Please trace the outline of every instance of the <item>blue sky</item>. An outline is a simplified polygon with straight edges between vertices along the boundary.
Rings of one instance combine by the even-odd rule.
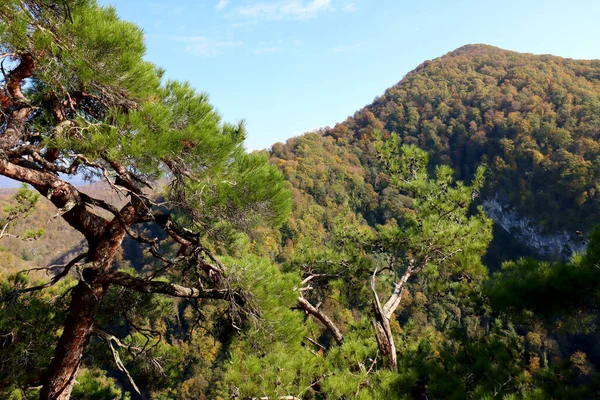
[[[187,80],[198,90],[208,92],[212,102],[227,121],[245,120],[248,128],[247,148],[252,149],[268,148],[274,143],[325,126],[333,126],[373,100],[423,61],[435,58],[467,43],[484,43],[516,51],[584,59],[600,59],[600,0],[412,0],[173,0],[169,1],[99,0],[100,4],[115,6],[120,16],[141,26],[146,33],[147,59],[166,69],[168,78]],[[7,186],[6,180],[0,179],[0,186]]]
[[[600,1],[474,0],[412,0],[181,0],[146,2],[130,0],[100,0],[101,4],[113,4],[121,17],[139,24],[146,32],[147,59],[165,68],[168,77],[190,81],[195,88],[209,93],[212,102],[228,121],[246,120],[248,131],[247,147],[251,149],[270,147],[273,143],[325,126],[333,126],[381,94],[424,60],[435,58],[467,43],[484,43],[522,52],[547,53],[574,58],[600,58]]]

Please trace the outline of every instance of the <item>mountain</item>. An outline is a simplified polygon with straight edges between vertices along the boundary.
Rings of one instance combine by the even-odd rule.
[[[44,230],[44,234],[34,240],[25,240],[8,236],[3,238],[0,247],[0,263],[2,272],[7,273],[29,268],[58,264],[67,260],[80,250],[83,245],[83,236],[68,225],[62,218],[54,205],[47,199],[41,196],[31,215],[26,218],[17,220],[13,230],[19,235],[29,230],[36,230],[40,228]],[[108,185],[102,182],[97,182],[90,184],[78,185],[80,191],[96,198],[112,202],[118,205],[124,201],[113,192]],[[15,202],[14,197],[17,192],[17,188],[0,188],[0,211],[9,206],[14,206]],[[106,216],[105,210],[96,209],[93,211]],[[4,217],[3,213],[0,213],[0,217]]]
[[[253,398],[597,398],[600,393],[598,331],[600,228],[591,233],[587,252],[568,263],[553,263],[527,258],[505,263],[502,270],[490,275],[504,261],[540,252],[545,258],[563,258],[584,246],[583,239],[599,216],[598,177],[600,163],[598,82],[600,63],[515,53],[484,45],[469,45],[421,65],[376,100],[340,124],[274,144],[267,155],[283,174],[292,193],[292,215],[281,227],[256,224],[262,217],[245,219],[238,225],[227,222],[241,215],[228,207],[281,179],[276,171],[243,190],[221,209],[203,201],[190,204],[190,211],[215,215],[215,226],[200,221],[182,229],[187,214],[176,214],[162,226],[165,213],[186,205],[186,197],[158,200],[162,182],[156,182],[157,193],[132,191],[130,196],[102,181],[78,189],[97,200],[86,204],[85,213],[121,216],[122,205],[147,196],[161,211],[128,228],[107,275],[134,281],[136,294],[111,283],[95,315],[94,329],[71,398],[126,398],[139,387],[148,398],[198,399]],[[89,263],[43,267],[68,261],[87,243],[65,222],[52,202],[42,197],[30,216],[25,206],[14,224],[7,216],[30,198],[11,189],[0,191],[0,219],[12,234],[25,236],[26,241],[5,235],[0,245],[0,347],[0,398],[29,398],[48,369],[52,351],[61,332],[80,334],[66,325],[67,301],[79,287],[99,282]],[[62,281],[48,280],[52,269],[70,274]],[[496,221],[491,247],[491,221],[473,207],[478,205]],[[233,179],[224,181],[223,197],[241,181]],[[127,222],[122,217],[107,225],[118,231]],[[268,209],[260,202],[245,215]],[[40,228],[46,231],[41,237],[26,232]],[[211,186],[191,187],[194,191],[212,191]],[[407,145],[398,150],[396,144],[415,144],[429,153]],[[216,291],[204,287],[222,279]],[[15,271],[32,267],[28,277]],[[158,294],[171,294],[182,298],[167,299]],[[185,140],[186,149],[196,142]]]
[[[458,179],[469,181],[478,165],[487,165],[487,184],[480,196],[481,203],[497,224],[496,244],[490,251],[497,252],[510,240],[510,256],[526,254],[528,249],[551,258],[565,257],[585,246],[579,231],[588,232],[600,218],[600,61],[573,60],[549,55],[523,54],[477,43],[461,47],[441,57],[421,64],[372,103],[337,125],[274,145],[271,151],[272,162],[279,165],[296,192],[297,206],[308,198],[324,209],[319,212],[348,206],[369,224],[382,223],[394,215],[394,208],[402,203],[401,195],[393,192],[379,166],[372,144],[377,135],[387,138],[395,132],[402,143],[415,144],[429,152],[432,165],[446,164],[453,168]]]
[[[494,240],[488,253],[488,262],[497,265],[503,260],[536,253],[552,258],[570,255],[572,251],[581,249],[582,243],[576,231],[588,232],[600,216],[600,61],[581,61],[546,55],[523,54],[485,45],[466,45],[432,61],[425,61],[372,103],[337,125],[274,144],[270,152],[271,162],[279,166],[294,193],[294,214],[282,231],[284,247],[296,245],[305,238],[321,241],[328,237],[328,231],[342,215],[372,227],[396,216],[409,199],[392,188],[377,159],[373,142],[378,134],[385,138],[394,133],[399,135],[402,143],[413,143],[428,151],[433,165],[446,164],[451,166],[459,179],[468,181],[478,165],[485,163],[488,169],[487,184],[479,199],[488,213],[497,223]],[[47,235],[34,243],[10,243],[12,267],[31,259],[31,253],[36,264],[48,264],[80,241],[80,237],[69,238],[60,219],[50,219],[51,211],[44,201],[39,214],[31,220],[46,227]],[[47,245],[54,236],[52,232],[59,232],[61,245]],[[276,245],[272,242],[269,247],[275,252]],[[85,190],[96,190],[94,184]]]
[[[390,186],[388,177],[377,160],[373,142],[378,134],[385,138],[394,133],[399,135],[402,143],[413,143],[428,151],[433,165],[446,164],[451,166],[459,179],[468,181],[478,165],[485,163],[488,169],[487,184],[479,199],[490,216],[496,221],[495,238],[488,253],[488,263],[498,265],[503,260],[536,253],[552,258],[570,255],[572,251],[581,249],[582,243],[576,231],[588,232],[600,216],[600,61],[581,61],[546,55],[523,54],[485,45],[466,45],[432,61],[425,61],[372,103],[337,125],[274,144],[270,152],[271,162],[279,166],[294,192],[294,213],[282,232],[284,247],[296,245],[305,238],[321,241],[328,237],[328,231],[342,215],[368,225],[382,224],[394,217],[409,200]],[[80,241],[79,237],[68,238],[61,232],[61,246],[50,245],[48,251],[35,251],[35,264],[48,263]],[[50,240],[56,221],[46,225],[47,236],[34,243],[10,243],[20,263],[30,258],[28,254]],[[44,206],[35,221],[49,221],[50,211]],[[275,252],[276,245],[272,242],[269,247]]]

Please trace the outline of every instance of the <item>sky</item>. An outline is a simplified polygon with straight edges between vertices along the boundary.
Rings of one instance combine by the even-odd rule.
[[[167,78],[188,81],[199,91],[207,92],[213,104],[227,122],[245,120],[248,132],[246,147],[251,150],[266,148],[277,142],[342,121],[401,80],[404,75],[424,61],[439,57],[465,44],[484,43],[515,51],[539,54],[550,54],[579,59],[600,59],[600,0],[254,0],[98,0],[101,5],[113,5],[121,18],[134,22],[144,29],[147,49],[146,59],[165,69]],[[9,185],[0,178],[0,187]]]
[[[402,79],[405,74],[426,60],[435,58],[468,43],[484,43],[515,51],[585,59],[600,59],[600,0],[518,0],[412,0],[174,0],[168,1],[100,0],[101,5],[113,4],[123,19],[132,21],[142,27],[146,35],[147,59],[166,69],[166,77],[189,81],[197,90],[207,92],[213,104],[227,121],[246,120],[248,132],[246,144],[249,149],[267,148],[276,142],[342,121]]]

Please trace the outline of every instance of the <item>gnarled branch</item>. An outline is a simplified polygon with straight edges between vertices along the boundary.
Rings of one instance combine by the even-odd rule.
[[[111,334],[97,328],[94,332],[97,336],[103,339],[110,349],[116,364],[117,368],[126,375],[130,383],[135,391],[139,396],[143,397],[140,390],[127,369],[121,360],[118,350],[114,347],[113,342],[117,344],[117,346],[127,348],[118,338]]]
[[[59,282],[63,278],[67,275],[73,266],[78,265],[80,261],[84,259],[87,255],[87,252],[79,255],[73,259],[68,263],[64,265],[62,271],[54,276],[51,280],[45,283],[40,285],[17,290],[15,294],[18,295],[24,293],[41,290],[52,286]],[[32,270],[27,270],[25,271],[21,271],[18,273],[26,273]],[[37,267],[33,270],[38,269]]]
[[[344,338],[339,329],[332,320],[323,313],[316,308],[308,301],[303,297],[301,296],[297,299],[300,306],[307,314],[311,315],[321,322],[328,330],[332,335],[337,344],[340,345],[343,343]]]
[[[230,300],[230,291],[226,289],[210,289],[191,287],[187,287],[173,283],[161,281],[151,281],[135,277],[129,274],[119,271],[111,271],[99,277],[102,283],[110,283],[125,287],[138,292],[145,293],[150,293],[165,294],[173,297],[186,298],[197,298]],[[238,295],[238,300],[243,301]]]
[[[32,75],[35,67],[34,63],[34,59],[32,55],[28,53],[19,55],[20,62],[19,65],[10,72],[7,76],[6,88],[13,100],[22,103],[27,103],[27,100],[21,90],[21,83]]]
[[[67,223],[87,237],[98,237],[104,229],[107,222],[105,219],[87,210],[86,205],[82,198],[81,193],[71,184],[62,180],[53,173],[34,169],[19,165],[0,158],[0,174],[18,181],[30,184],[39,192],[46,197],[59,209],[64,209],[69,206],[62,216]]]

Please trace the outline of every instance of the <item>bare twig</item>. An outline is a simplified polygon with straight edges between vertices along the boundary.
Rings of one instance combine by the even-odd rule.
[[[121,360],[118,350],[114,347],[113,342],[117,344],[117,346],[122,347],[126,347],[118,338],[111,334],[100,329],[96,329],[95,332],[99,337],[103,339],[110,349],[116,364],[117,368],[126,375],[130,383],[137,394],[142,397],[142,394],[129,372]]]
[[[24,293],[41,290],[49,287],[54,285],[67,275],[72,267],[77,265],[78,266],[83,265],[79,263],[83,259],[87,256],[87,252],[78,256],[71,260],[68,264],[64,265],[62,271],[56,275],[49,281],[45,283],[40,285],[17,290],[14,295],[18,295]],[[26,273],[35,270],[51,268],[52,267],[46,267],[44,268],[36,268],[24,271],[20,271],[19,273]]]

